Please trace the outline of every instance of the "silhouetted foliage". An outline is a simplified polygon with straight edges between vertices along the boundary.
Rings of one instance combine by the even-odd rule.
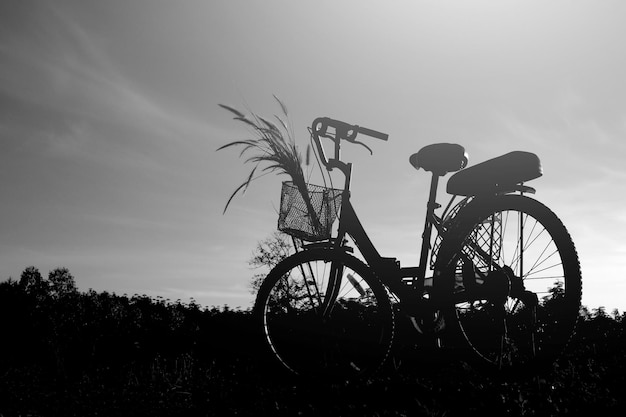
[[[29,266],[22,273],[19,282],[20,287],[27,293],[35,296],[36,297],[40,298],[46,295],[48,291],[48,282],[44,280],[41,274],[37,268],[33,266]]]
[[[309,383],[291,378],[265,354],[250,311],[219,307],[202,307],[193,301],[186,303],[139,295],[128,296],[96,291],[78,292],[71,285],[55,288],[31,266],[17,281],[11,279],[0,283],[0,323],[3,337],[0,346],[0,415],[65,416],[114,415],[186,415],[219,416],[225,415],[424,416],[495,414],[516,416],[537,415],[545,416],[571,414],[615,415],[625,407],[626,377],[626,321],[617,313],[610,315],[603,309],[583,309],[578,330],[565,354],[551,369],[515,380],[506,380],[479,372],[466,363],[455,359],[452,352],[405,345],[395,350],[385,368],[371,380],[346,384]],[[69,284],[69,270],[62,273]]]
[[[49,273],[48,278],[50,295],[57,298],[66,296],[77,292],[77,289],[74,277],[70,274],[69,269],[64,267],[62,268],[57,268]]]
[[[259,242],[252,257],[248,262],[253,268],[263,270],[263,272],[255,274],[252,278],[251,284],[252,292],[256,293],[258,290],[267,274],[273,268],[281,261],[290,255],[294,252],[294,244],[289,235],[281,232],[275,231],[271,236]]]

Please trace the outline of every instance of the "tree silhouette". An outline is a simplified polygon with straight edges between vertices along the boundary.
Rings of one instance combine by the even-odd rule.
[[[49,294],[56,298],[62,297],[69,294],[73,294],[77,292],[75,280],[68,268],[60,267],[49,272],[48,278],[49,284]]]
[[[46,296],[48,293],[48,282],[42,276],[37,268],[33,266],[28,266],[22,273],[19,281],[19,285],[21,289],[25,292],[34,296],[39,300]]]
[[[259,242],[254,252],[252,258],[247,262],[250,266],[256,269],[266,269],[267,271],[256,274],[252,277],[251,287],[253,294],[257,292],[268,272],[284,259],[293,253],[294,249],[294,244],[290,240],[290,236],[281,232],[275,231],[271,236]]]

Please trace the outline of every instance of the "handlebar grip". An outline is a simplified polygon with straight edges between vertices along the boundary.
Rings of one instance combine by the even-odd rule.
[[[312,126],[313,131],[317,134],[323,136],[327,133],[326,132],[329,122],[330,119],[327,117],[318,117],[313,121]]]
[[[378,139],[382,140],[387,141],[389,136],[388,134],[383,133],[369,129],[368,128],[358,127],[358,132],[365,135]]]

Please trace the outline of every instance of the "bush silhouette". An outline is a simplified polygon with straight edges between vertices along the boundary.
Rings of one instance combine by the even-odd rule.
[[[564,356],[550,369],[533,377],[516,381],[502,381],[493,376],[480,374],[466,364],[450,361],[430,367],[420,365],[433,360],[419,348],[410,353],[417,359],[397,368],[392,360],[384,370],[369,381],[347,385],[310,384],[289,378],[273,363],[265,363],[250,311],[220,307],[203,307],[193,302],[186,303],[139,295],[128,296],[90,290],[86,292],[73,291],[70,286],[54,288],[34,267],[29,267],[18,281],[10,279],[0,283],[0,323],[3,337],[0,348],[0,415],[228,415],[236,413],[246,415],[459,415],[493,411],[514,415],[557,415],[587,412],[610,414],[623,408],[626,389],[626,320],[616,312],[611,316],[603,309],[583,310],[577,332]],[[409,354],[395,352],[396,365]]]

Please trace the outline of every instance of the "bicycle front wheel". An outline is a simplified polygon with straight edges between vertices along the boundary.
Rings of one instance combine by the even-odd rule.
[[[258,293],[254,309],[263,330],[263,335],[270,352],[290,371],[299,376],[344,379],[368,376],[379,368],[387,356],[392,342],[394,325],[392,308],[385,289],[369,267],[345,252],[333,250],[313,249],[303,251],[289,257],[276,266],[267,276]]]
[[[545,365],[552,362],[563,349],[573,333],[579,315],[582,287],[579,259],[570,235],[558,217],[548,208],[534,199],[519,195],[505,195],[486,199],[476,199],[459,213],[457,225],[444,240],[450,240],[442,247],[440,260],[448,264],[439,267],[448,278],[453,299],[452,312],[461,336],[484,363],[501,370],[520,369],[529,365]]]

